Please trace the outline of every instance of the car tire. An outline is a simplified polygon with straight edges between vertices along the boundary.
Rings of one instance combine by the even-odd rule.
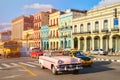
[[[44,67],[40,62],[40,68],[43,69],[44,69]]]
[[[52,73],[55,75],[59,74],[58,73],[54,66],[52,68]]]

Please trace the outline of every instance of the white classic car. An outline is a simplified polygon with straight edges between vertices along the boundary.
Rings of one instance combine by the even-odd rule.
[[[46,53],[42,56],[39,56],[39,62],[41,68],[43,68],[41,69],[46,68],[52,71],[53,74],[58,74],[58,72],[65,71],[72,71],[79,72],[80,69],[82,69],[81,63],[81,59],[79,58],[73,58],[69,56],[66,56],[62,55],[62,53],[57,52],[59,53],[50,52],[52,53]]]

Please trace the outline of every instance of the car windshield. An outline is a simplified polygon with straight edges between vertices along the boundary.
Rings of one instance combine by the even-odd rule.
[[[77,57],[85,56],[83,52],[76,52],[73,54]]]
[[[44,56],[62,56],[64,54],[61,52],[47,52],[49,53],[45,53]]]

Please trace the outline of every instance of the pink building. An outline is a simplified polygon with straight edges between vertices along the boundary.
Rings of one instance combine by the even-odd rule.
[[[49,14],[55,12],[57,10],[55,9],[51,9],[51,10],[44,12],[39,12],[34,14],[34,38],[35,42],[34,40],[35,44],[34,46],[36,47],[40,47],[41,42],[39,41],[41,41],[40,36],[40,30],[41,26],[45,25],[49,25]]]

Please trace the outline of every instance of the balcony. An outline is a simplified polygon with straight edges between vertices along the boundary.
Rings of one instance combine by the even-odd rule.
[[[113,28],[112,27],[111,31],[119,31],[119,28],[117,27]]]
[[[109,31],[108,28],[105,28],[100,31],[102,32],[108,32]]]
[[[97,29],[92,32],[94,33],[99,33],[99,30]]]
[[[58,24],[57,24],[48,25],[51,26],[49,27],[58,26]]]
[[[67,30],[65,29],[69,30],[72,30],[72,26],[68,26],[64,27],[60,27],[59,30]]]

